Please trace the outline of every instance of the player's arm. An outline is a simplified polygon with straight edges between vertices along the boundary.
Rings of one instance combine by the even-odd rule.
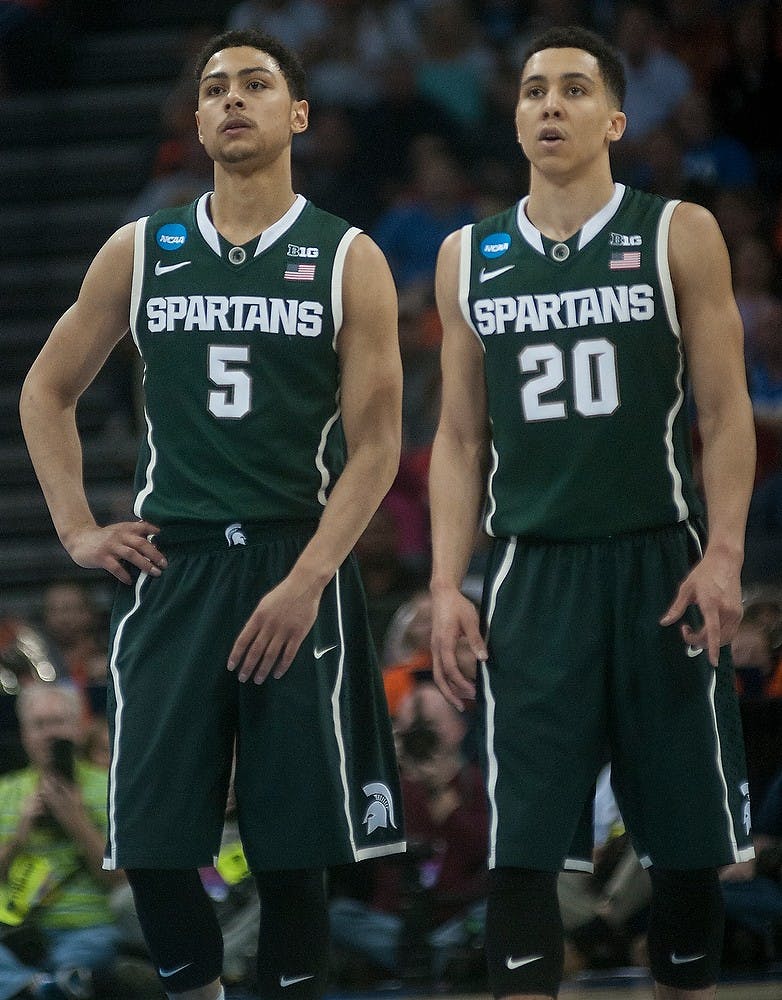
[[[728,251],[714,217],[700,206],[684,202],[673,211],[669,239],[669,257],[678,313],[703,445],[702,464],[708,523],[708,542],[702,560],[683,581],[675,600],[661,622],[668,625],[679,619],[689,604],[699,606],[704,626],[694,631],[684,624],[681,631],[687,643],[707,649],[711,664],[716,665],[720,646],[731,642],[742,616],[740,575],[743,559],[746,518],[754,480],[755,442],[752,409],[747,390],[743,346],[743,327],[733,294]]]
[[[314,621],[323,589],[349,554],[393,482],[398,468],[401,444],[402,371],[397,330],[397,298],[393,279],[383,254],[371,239],[362,233],[353,240],[347,254],[343,278],[343,323],[336,340],[341,374],[341,413],[347,448],[347,462],[330,495],[314,535],[283,583],[264,597],[238,637],[229,658],[229,669],[239,668],[239,679],[245,681],[251,676],[260,684],[272,670],[276,678],[285,673]]]
[[[437,304],[443,328],[441,359],[442,383],[441,411],[432,451],[429,484],[432,529],[433,669],[435,679],[447,701],[461,709],[464,698],[474,697],[474,678],[463,673],[456,655],[457,644],[464,637],[476,659],[485,659],[487,655],[474,605],[460,591],[475,545],[483,499],[488,455],[488,420],[482,349],[460,309],[458,291],[461,233],[456,231],[445,240],[438,256],[436,279]]]
[[[162,555],[145,537],[158,529],[145,522],[127,522],[99,528],[89,507],[83,481],[83,456],[76,423],[76,406],[79,398],[98,373],[113,348],[128,330],[132,273],[134,224],[119,229],[98,252],[85,277],[77,300],[56,324],[25,379],[20,398],[20,414],[26,443],[60,540],[72,558],[79,566],[104,568],[126,584],[132,581],[121,560],[157,575],[165,564]]]

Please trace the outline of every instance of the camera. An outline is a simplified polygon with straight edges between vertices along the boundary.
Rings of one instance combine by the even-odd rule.
[[[73,742],[67,739],[59,738],[51,741],[49,751],[51,768],[54,773],[69,784],[73,784],[75,780],[75,750]]]
[[[431,759],[438,750],[440,743],[439,734],[428,720],[420,716],[415,716],[409,727],[399,733],[399,738],[401,754],[412,762],[423,762]]]

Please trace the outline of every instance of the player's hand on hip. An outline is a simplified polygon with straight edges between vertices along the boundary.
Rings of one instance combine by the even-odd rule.
[[[702,622],[699,628],[694,628],[685,622],[681,624],[681,632],[684,642],[692,647],[706,649],[711,665],[717,666],[720,647],[731,642],[735,635],[743,615],[741,594],[740,571],[736,568],[734,560],[710,556],[708,549],[702,560],[694,567],[681,584],[674,601],[660,620],[660,625],[667,626],[680,620],[689,606],[697,606]]]
[[[148,538],[161,530],[147,521],[118,522],[102,527],[95,525],[85,527],[73,532],[63,541],[72,559],[79,565],[86,568],[101,568],[109,572],[124,584],[129,585],[134,581],[127,567],[132,565],[151,576],[160,576],[167,565],[165,557]]]
[[[322,591],[317,588],[299,593],[288,580],[284,580],[263,597],[238,636],[229,655],[227,667],[230,671],[238,670],[238,681],[245,682],[252,678],[256,684],[262,684],[270,674],[276,679],[281,678],[290,667],[302,643],[315,621]]]
[[[478,661],[486,661],[488,654],[484,641],[480,633],[479,618],[474,604],[455,589],[449,592],[433,591],[433,617],[431,646],[432,650],[434,680],[446,700],[460,711],[464,710],[464,701],[475,699],[475,679]]]

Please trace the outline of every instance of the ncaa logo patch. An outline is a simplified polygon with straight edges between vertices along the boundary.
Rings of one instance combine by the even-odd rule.
[[[495,259],[502,256],[510,249],[511,243],[511,238],[510,234],[502,232],[498,232],[489,235],[483,239],[480,245],[480,252],[484,258],[491,259]]]
[[[361,824],[367,826],[367,835],[371,835],[376,829],[388,829],[389,825],[396,830],[392,793],[383,782],[371,782],[363,786],[362,790],[367,797],[371,799]]]
[[[183,247],[187,239],[188,234],[186,229],[183,225],[175,223],[169,223],[159,228],[155,238],[158,245],[162,250],[171,251],[177,251]]]

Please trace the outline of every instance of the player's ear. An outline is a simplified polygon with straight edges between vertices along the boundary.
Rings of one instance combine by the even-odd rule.
[[[294,133],[300,133],[306,130],[308,126],[308,120],[309,106],[306,100],[293,101],[291,116],[291,128]]]
[[[197,131],[198,138],[201,143],[203,143],[203,137],[200,124],[200,118],[197,110],[195,113],[195,119]]]
[[[626,116],[622,111],[617,110],[611,113],[607,134],[608,142],[613,142],[619,140],[624,133],[627,121]]]

